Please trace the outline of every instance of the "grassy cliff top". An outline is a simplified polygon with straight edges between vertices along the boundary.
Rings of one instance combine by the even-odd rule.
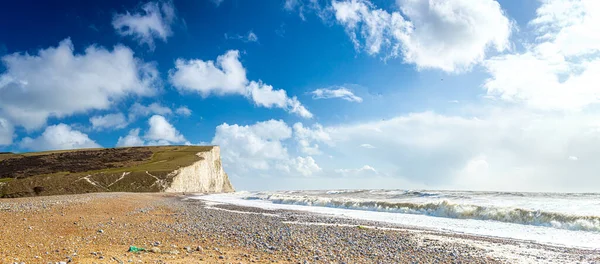
[[[195,153],[209,151],[213,146],[159,146],[155,147],[140,147],[118,148],[69,150],[23,153],[19,154],[13,153],[0,153],[0,181],[7,181],[11,179],[21,179],[41,175],[76,174],[117,173],[126,171],[133,172],[151,171],[158,172],[172,171],[183,166],[187,166],[200,159]]]
[[[140,147],[97,149],[87,149],[25,153],[0,153],[0,198],[9,198],[42,195],[53,195],[98,192],[156,192],[161,191],[172,181],[174,176],[169,174],[181,167],[188,166],[202,159],[196,153],[212,150],[213,146],[160,146],[156,147]]]

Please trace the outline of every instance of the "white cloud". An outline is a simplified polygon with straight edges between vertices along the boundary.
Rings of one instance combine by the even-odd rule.
[[[312,157],[309,156],[305,158],[303,157],[297,157],[295,160],[294,164],[295,168],[301,175],[306,176],[310,176],[323,170],[317,165],[315,161]]]
[[[289,98],[288,97],[287,103],[288,111],[291,113],[297,114],[298,116],[309,119],[313,117],[313,114],[301,104],[299,100],[294,96],[295,97]]]
[[[8,120],[1,118],[0,119],[0,146],[5,145],[11,145],[13,140],[14,134],[14,128],[12,124],[8,122]]]
[[[172,114],[172,110],[170,108],[160,105],[162,104],[157,103],[153,103],[147,106],[145,106],[141,104],[136,102],[130,107],[129,112],[129,118],[130,122],[138,117],[143,117],[155,114],[158,115],[167,115]]]
[[[311,92],[312,95],[313,93],[313,98],[316,99],[321,99],[340,98],[347,101],[354,102],[362,102],[363,100],[362,98],[357,96],[350,90],[344,87],[333,87],[329,88],[323,88],[317,89]]]
[[[250,94],[251,99],[255,102],[256,105],[261,106],[268,108],[276,107],[281,108],[286,108],[287,104],[288,97],[285,90],[273,90],[273,87],[270,85],[264,84],[260,82],[256,82],[252,81],[248,86],[248,90]]]
[[[360,146],[364,148],[370,149],[374,149],[375,147],[373,145],[369,144],[361,144]]]
[[[283,7],[285,11],[286,10],[291,12],[293,11],[297,11],[299,15],[302,20],[306,20],[306,13],[313,12],[322,20],[326,22],[330,14],[327,9],[322,6],[321,5],[318,0],[285,0]]]
[[[125,116],[121,113],[116,113],[114,114],[109,114],[102,116],[94,116],[89,119],[90,123],[92,124],[92,128],[96,130],[111,129],[119,129],[124,128],[128,125],[128,121],[127,121]]]
[[[177,108],[175,112],[179,115],[186,116],[186,117],[191,115],[192,113],[192,111],[186,106],[179,106],[181,107]]]
[[[142,6],[142,11],[144,12],[131,14],[127,12],[124,14],[117,14],[113,17],[112,24],[117,33],[123,36],[133,36],[141,45],[146,44],[152,51],[155,47],[154,38],[158,38],[165,42],[172,34],[171,25],[176,17],[173,3],[169,1],[161,3],[157,2],[149,2]]]
[[[218,96],[229,95],[242,95],[253,101],[255,105],[268,108],[277,107],[305,118],[312,118],[313,115],[300,103],[296,97],[289,97],[284,89],[276,90],[270,85],[258,81],[248,81],[246,77],[246,71],[239,59],[239,52],[235,50],[231,50],[217,58],[217,62],[197,60],[189,60],[177,59],[175,69],[169,70],[169,78],[171,83],[182,93],[187,91],[196,92],[205,97],[213,94]]]
[[[45,130],[39,137],[35,138],[25,137],[20,143],[21,148],[37,151],[54,150],[89,148],[99,148],[101,146],[91,139],[85,134],[79,131],[73,129],[69,126],[61,123],[57,125],[48,126]]]
[[[168,145],[176,143],[185,143],[186,141],[185,137],[171,124],[166,120],[166,118],[160,115],[154,115],[148,120],[149,128],[145,134],[143,138],[149,141],[148,145]]]
[[[322,154],[321,150],[319,149],[319,145],[316,143],[312,144],[309,140],[305,139],[298,139],[298,145],[301,152],[308,155],[318,155]]]
[[[536,38],[534,43],[525,43],[526,51],[519,53],[507,54],[494,57],[488,60],[484,64],[491,77],[485,82],[484,86],[489,96],[513,103],[521,103],[533,108],[544,110],[580,110],[600,101],[600,89],[597,85],[597,78],[600,74],[600,38],[594,32],[600,31],[600,2],[583,0],[577,1],[552,0],[543,2],[537,10],[537,17],[529,23]]]
[[[335,172],[345,177],[363,177],[374,176],[378,175],[378,172],[372,167],[368,165],[364,165],[363,167],[356,169],[336,169]]]
[[[289,112],[293,113],[305,118],[312,118],[313,116],[297,99],[296,97],[288,98],[286,91],[282,89],[280,90],[274,90],[272,86],[265,84],[261,82],[255,82],[253,81],[248,84],[247,88],[249,95],[248,97],[252,99],[256,105],[264,107],[269,108],[275,107],[284,109]]]
[[[365,49],[368,54],[383,54],[387,57],[402,57],[406,63],[413,63],[419,68],[435,68],[450,72],[457,72],[467,70],[484,59],[487,50],[493,48],[497,51],[506,50],[509,46],[508,40],[512,30],[512,23],[505,15],[499,4],[492,0],[432,0],[428,1],[414,0],[397,0],[398,5],[402,13],[397,11],[391,12],[378,8],[368,0],[332,1],[332,7],[337,21],[344,26],[354,44],[357,49]]]
[[[169,71],[169,77],[170,81],[175,87],[181,91],[190,91],[199,93],[205,97],[214,94],[218,95],[241,94],[245,94],[247,81],[246,76],[246,71],[239,59],[239,52],[236,50],[231,50],[217,57],[217,62],[211,61],[176,59],[175,68]]]
[[[133,56],[133,51],[123,46],[116,46],[112,51],[96,46],[90,46],[86,49],[84,54],[73,54],[74,48],[70,40],[66,39],[57,46],[40,50],[37,55],[18,53],[3,56],[2,60],[7,70],[0,75],[0,113],[16,126],[20,125],[29,130],[36,129],[44,126],[48,117],[55,117],[60,118],[77,113],[83,113],[93,109],[100,110],[107,110],[116,102],[129,95],[149,96],[154,94],[159,75],[154,65],[144,63]]]
[[[292,136],[292,129],[283,121],[270,120],[263,122],[258,122],[252,125],[241,126],[236,124],[232,125],[226,124],[219,125],[216,129],[215,135],[211,143],[221,146],[224,165],[227,171],[232,175],[242,176],[247,175],[265,175],[272,176],[284,173],[288,176],[309,176],[321,170],[312,157],[300,157],[292,158],[288,153],[283,141],[290,139]]]
[[[337,167],[346,167],[359,162],[366,163],[377,168],[379,173],[401,178],[432,188],[455,188],[477,190],[549,191],[591,191],[590,186],[599,186],[600,180],[594,173],[600,169],[600,164],[580,157],[592,157],[600,154],[600,125],[597,114],[571,113],[561,113],[541,114],[524,109],[496,108],[479,114],[475,117],[468,117],[440,115],[432,112],[413,113],[386,120],[328,127],[324,128],[334,141],[336,157],[344,157],[343,164]],[[379,147],[376,152],[357,151],[358,142],[369,142]],[[572,160],[569,156],[579,157],[576,163]]]
[[[246,36],[247,41],[252,42],[258,42],[258,38],[256,34],[253,31],[249,31],[247,37]]]
[[[294,136],[299,146],[299,150],[303,153],[310,155],[317,155],[321,154],[318,143],[331,144],[332,140],[330,136],[323,128],[320,124],[316,124],[311,127],[313,128],[304,127],[303,124],[298,122],[293,125]]]
[[[285,0],[284,5],[284,9],[290,11],[294,10],[295,7],[299,5],[299,0]]]
[[[118,147],[126,147],[139,146],[143,146],[146,144],[144,140],[139,136],[140,131],[139,127],[134,129],[130,130],[128,134],[124,137],[119,137],[118,141],[116,145]]]
[[[142,146],[165,145],[170,145],[179,144],[190,145],[191,143],[187,141],[183,135],[171,124],[167,120],[164,116],[158,115],[154,115],[148,119],[149,127],[142,138],[140,135],[140,128],[131,129],[127,135],[119,137],[119,138],[116,144],[117,147]]]
[[[242,35],[238,34],[232,35],[225,33],[225,39],[238,40],[240,40],[244,42],[258,42],[258,37],[251,29],[246,35]]]
[[[565,113],[555,112],[543,114],[523,108],[491,108],[480,108],[469,117],[454,115],[443,115],[432,112],[423,112],[401,115],[391,119],[332,126],[313,125],[308,128],[299,122],[291,128],[282,121],[268,121],[245,126],[224,124],[217,127],[212,143],[222,146],[223,161],[228,171],[241,178],[247,175],[289,178],[311,176],[335,177],[335,175],[356,179],[374,177],[390,182],[392,178],[411,186],[423,188],[529,191],[593,191],[592,186],[600,185],[600,180],[593,172],[600,170],[600,165],[592,159],[581,158],[600,156],[600,115],[592,113]],[[302,154],[301,159],[291,154],[295,149]],[[378,151],[364,151],[376,145]],[[327,160],[323,163],[318,162],[320,157]],[[385,185],[373,185],[373,188],[381,188]],[[336,159],[327,159],[332,153]],[[366,164],[357,169],[356,164]],[[313,159],[316,166],[311,165]]]
[[[274,166],[273,163],[279,160],[283,160],[287,158],[287,150],[280,141],[291,137],[291,129],[282,121],[269,120],[265,122],[259,122],[251,126],[245,126],[222,124],[217,127],[212,143],[221,146],[224,163],[232,167],[236,166],[240,172],[250,169],[257,169],[266,170]]]

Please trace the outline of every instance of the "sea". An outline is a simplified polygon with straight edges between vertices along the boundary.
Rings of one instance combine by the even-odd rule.
[[[539,193],[503,192],[441,191],[409,190],[303,190],[301,191],[265,191],[253,192],[243,191],[232,193],[207,195],[196,198],[216,203],[222,203],[261,208],[271,210],[296,210],[347,218],[389,223],[407,227],[443,232],[457,233],[490,237],[528,241],[547,245],[596,250],[600,249],[600,193]]]

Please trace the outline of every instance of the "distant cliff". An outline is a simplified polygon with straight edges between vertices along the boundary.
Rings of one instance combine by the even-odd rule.
[[[4,198],[43,195],[71,194],[95,192],[190,192],[206,193],[223,192],[233,192],[234,189],[222,167],[220,157],[220,148],[216,146],[163,146],[159,147],[143,147],[57,151],[19,154],[9,153],[0,153],[0,197]]]

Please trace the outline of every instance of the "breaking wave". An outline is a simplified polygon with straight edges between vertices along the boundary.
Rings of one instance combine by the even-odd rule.
[[[249,196],[244,199],[253,200],[265,200],[273,203],[298,205],[327,207],[349,209],[424,215],[449,218],[464,219],[487,220],[518,224],[529,225],[543,226],[561,229],[600,232],[600,217],[596,216],[585,216],[571,215],[562,213],[530,210],[519,208],[493,207],[452,203],[446,200],[438,202],[421,203],[401,202],[373,201],[364,200],[327,198],[311,196],[298,196],[275,194],[264,194]]]

